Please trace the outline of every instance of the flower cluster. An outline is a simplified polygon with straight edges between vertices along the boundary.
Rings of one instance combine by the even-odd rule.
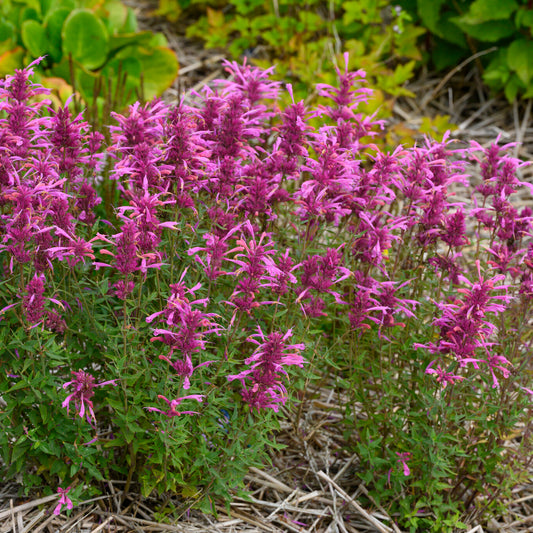
[[[287,344],[286,342],[293,334],[290,328],[285,334],[275,331],[266,336],[259,326],[257,333],[249,337],[249,342],[256,344],[257,348],[251,356],[243,362],[251,367],[235,375],[230,375],[226,378],[230,381],[237,380],[241,382],[242,386],[241,394],[244,401],[253,408],[258,409],[272,408],[275,412],[279,410],[279,404],[284,405],[287,399],[286,390],[281,381],[282,376],[287,374],[285,366],[295,366],[303,367],[304,360],[300,352],[305,349],[305,345],[301,343],[297,344]]]
[[[123,115],[114,111],[108,137],[94,131],[66,105],[55,110],[41,97],[46,90],[30,82],[31,66],[0,83],[0,329],[9,346],[0,354],[9,380],[22,378],[19,385],[2,387],[9,408],[26,417],[16,393],[32,382],[24,358],[33,358],[32,372],[54,365],[45,377],[59,404],[89,423],[75,425],[89,431],[105,428],[117,445],[128,444],[142,460],[130,462],[129,482],[137,465],[147,486],[174,490],[178,483],[160,475],[162,460],[183,484],[200,485],[202,474],[185,475],[193,450],[207,445],[206,458],[194,458],[191,469],[208,462],[218,441],[222,453],[249,446],[248,435],[271,432],[265,410],[282,413],[291,396],[290,374],[303,371],[307,379],[333,383],[349,419],[375,432],[370,422],[386,413],[380,444],[357,427],[353,434],[362,458],[383,450],[375,468],[399,472],[395,482],[407,483],[427,469],[417,467],[423,459],[410,450],[407,429],[394,442],[393,428],[414,428],[422,419],[430,425],[435,408],[422,402],[450,400],[457,389],[479,407],[483,394],[499,394],[504,379],[512,390],[529,392],[526,373],[512,381],[529,347],[522,344],[533,316],[533,211],[528,207],[516,208],[511,195],[533,188],[516,176],[525,165],[505,152],[510,146],[463,145],[446,135],[440,142],[429,140],[385,152],[370,143],[380,123],[358,111],[369,96],[362,71],[349,72],[347,56],[337,87],[319,84],[320,106],[314,110],[295,100],[291,87],[269,80],[270,73],[248,64],[223,63],[232,79],[220,80],[174,105],[159,100],[133,105]],[[164,424],[183,429],[176,442],[193,444],[160,450],[171,432],[153,432],[155,414]],[[245,403],[247,416],[239,424],[217,423],[222,412],[238,417]],[[102,404],[93,405],[96,388],[120,384],[101,392]],[[180,409],[189,399],[202,404],[198,411]],[[42,405],[43,421],[49,414],[39,396],[24,405]],[[68,489],[61,489],[60,505],[69,505]],[[284,89],[291,102],[282,108],[279,98]],[[479,376],[494,387],[479,388]],[[400,402],[410,393],[409,410]],[[84,461],[100,461],[87,452]],[[14,431],[6,442],[18,442]]]
[[[89,424],[96,426],[96,419],[93,407],[92,399],[95,393],[94,388],[109,385],[117,385],[116,380],[111,380],[99,383],[95,383],[95,378],[83,370],[71,372],[74,377],[74,379],[62,385],[64,389],[70,387],[74,389],[65,399],[62,404],[62,407],[67,409],[67,413],[69,412],[70,404],[73,401],[76,412],[82,419],[85,418]]]
[[[496,329],[494,323],[489,320],[489,315],[497,315],[504,311],[511,298],[509,294],[501,293],[509,287],[497,284],[506,278],[503,274],[497,275],[489,279],[483,279],[480,268],[480,262],[476,261],[478,273],[478,279],[473,282],[463,276],[459,277],[468,287],[457,289],[463,296],[450,303],[436,303],[437,307],[442,311],[442,316],[434,320],[434,325],[440,329],[440,337],[438,343],[430,343],[426,345],[416,345],[427,349],[440,357],[451,357],[456,360],[461,368],[470,363],[478,370],[480,362],[486,364],[491,374],[494,388],[498,386],[498,380],[495,373],[496,369],[506,378],[509,374],[508,366],[510,363],[503,355],[495,353],[495,343],[490,341]],[[436,369],[430,368],[435,364],[435,360],[426,368],[426,373],[437,375],[437,380],[444,385],[463,379],[448,372],[444,372],[439,363]],[[477,356],[478,352],[484,353],[481,357]]]

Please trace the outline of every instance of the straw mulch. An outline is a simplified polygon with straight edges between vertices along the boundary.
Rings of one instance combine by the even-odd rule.
[[[342,417],[338,400],[331,391],[323,390],[320,399],[308,400],[301,418],[289,413],[278,439],[287,448],[272,457],[272,464],[262,470],[252,469],[245,480],[250,499],[235,498],[227,510],[222,503],[217,507],[217,517],[190,510],[194,502],[177,495],[167,495],[166,499],[144,498],[135,493],[123,494],[124,482],[108,480],[108,494],[77,505],[68,517],[65,512],[58,516],[52,514],[60,495],[30,498],[20,497],[22,487],[15,484],[0,485],[0,533],[64,533],[153,532],[199,533],[298,532],[315,533],[400,532],[392,517],[368,495],[367,488],[356,480],[357,459],[344,451],[342,431],[337,423]],[[463,140],[475,139],[482,144],[491,144],[499,134],[501,142],[520,142],[514,150],[516,155],[527,160],[533,160],[533,129],[530,125],[531,103],[510,105],[502,99],[491,98],[483,91],[475,58],[459,66],[444,78],[423,74],[410,87],[417,95],[416,99],[400,99],[395,103],[393,121],[401,122],[415,130],[424,116],[447,115],[459,128],[451,135]],[[145,27],[164,32],[180,59],[180,78],[166,94],[167,100],[176,101],[181,94],[200,87],[223,74],[220,53],[209,51],[177,34],[175,27],[162,20],[147,16],[152,5],[131,0]],[[507,504],[507,513],[483,525],[470,523],[468,533],[498,532],[505,533],[523,533],[533,530],[533,471],[530,483],[516,488]],[[161,522],[161,517],[171,508],[178,511]],[[531,180],[532,169],[524,169],[522,178]]]

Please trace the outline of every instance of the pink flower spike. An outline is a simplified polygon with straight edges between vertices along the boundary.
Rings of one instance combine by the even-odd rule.
[[[403,472],[404,476],[409,476],[410,474],[410,470],[407,464],[407,461],[411,460],[412,456],[413,455],[409,452],[395,452],[398,457],[397,462],[401,464],[403,468]]]
[[[96,426],[96,419],[94,411],[92,398],[94,395],[94,388],[109,385],[117,386],[116,380],[111,380],[96,384],[94,377],[83,370],[77,372],[73,371],[70,373],[74,376],[73,380],[64,384],[63,388],[71,387],[75,390],[66,397],[61,406],[66,408],[68,414],[71,400],[73,401],[77,412],[81,418],[85,417],[88,423],[92,426]]]
[[[57,492],[61,494],[58,504],[52,513],[55,515],[59,515],[61,511],[62,505],[66,505],[68,510],[73,509],[73,503],[67,495],[71,488],[70,486],[65,489],[58,487]]]
[[[189,399],[193,399],[199,402],[203,402],[204,395],[193,394],[172,400],[167,399],[164,395],[158,395],[158,398],[164,400],[169,406],[169,411],[163,411],[157,408],[151,407],[146,407],[147,410],[151,411],[160,412],[168,417],[172,417],[179,416],[183,414],[199,414],[198,412],[190,411],[177,411],[177,407],[185,400]]]

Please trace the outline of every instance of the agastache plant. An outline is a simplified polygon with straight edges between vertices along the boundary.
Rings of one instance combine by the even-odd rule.
[[[384,152],[371,142],[383,124],[359,110],[372,95],[364,86],[364,72],[351,70],[347,55],[336,86],[319,84],[320,105],[314,109],[295,99],[292,88],[269,79],[273,69],[224,62],[228,76],[172,105],[160,100],[132,105],[125,114],[111,113],[114,121],[106,135],[93,130],[67,105],[55,110],[42,96],[48,91],[30,81],[31,65],[0,83],[0,360],[5,371],[0,379],[0,451],[7,478],[23,475],[29,486],[39,478],[62,488],[83,477],[85,486],[107,491],[104,478],[124,481],[124,492],[183,494],[193,488],[199,496],[193,503],[208,511],[242,482],[249,466],[267,461],[267,440],[275,438],[283,416],[294,443],[309,450],[318,434],[313,422],[317,404],[332,410],[319,422],[338,432],[338,454],[347,453],[353,460],[353,474],[405,529],[435,531],[494,512],[526,469],[530,454],[531,332],[533,289],[533,212],[515,203],[515,194],[529,194],[526,165],[507,153],[512,146],[464,144],[445,135],[439,143],[430,139]],[[69,490],[60,488],[60,506],[70,507]],[[521,440],[508,446],[505,439],[519,431]]]

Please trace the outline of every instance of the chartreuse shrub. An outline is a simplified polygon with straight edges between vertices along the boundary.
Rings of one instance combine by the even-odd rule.
[[[119,0],[5,0],[0,3],[0,75],[4,76],[40,56],[45,57],[38,67],[38,73],[56,89],[56,94],[63,103],[73,90],[79,92],[86,104],[94,104],[101,108],[108,99],[111,107],[131,103],[141,97],[151,98],[162,93],[176,78],[178,66],[176,55],[169,49],[165,36],[148,31],[139,31],[135,14]]]
[[[295,406],[303,414],[317,386],[336,392],[342,406],[346,448],[359,458],[354,474],[401,527],[416,531],[451,531],[497,510],[512,487],[524,479],[530,443],[531,303],[533,296],[532,212],[513,206],[512,196],[526,186],[516,177],[522,163],[506,154],[508,146],[460,145],[448,140],[385,153],[362,142],[373,135],[375,122],[357,109],[370,94],[359,86],[363,72],[338,71],[339,89],[320,83],[315,89],[328,105],[308,110],[302,101],[279,107],[280,84],[256,67],[225,63],[233,81],[219,81],[217,90],[206,89],[189,105],[170,106],[160,101],[132,105],[125,115],[115,114],[110,143],[67,109],[49,110],[41,87],[30,82],[31,68],[18,71],[1,84],[0,262],[0,408],[2,477],[21,480],[25,490],[59,491],[57,514],[94,493],[107,490],[105,479],[123,480],[124,492],[182,494],[184,509],[192,505],[214,511],[214,498],[231,499],[250,466],[264,464],[274,443],[279,418]],[[102,201],[100,191],[111,185],[117,192]],[[305,439],[305,426],[295,422],[295,435]]]
[[[399,0],[398,4],[408,11],[412,18],[427,29],[428,35],[423,37],[430,46],[428,50],[433,63],[438,69],[452,67],[477,52],[491,51],[479,59],[484,65],[483,79],[492,90],[504,92],[507,99],[511,102],[519,95],[525,98],[533,97],[533,73],[531,59],[533,52],[533,41],[531,37],[531,31],[533,27],[533,14],[531,2],[527,0],[461,0],[456,2],[413,0]]]
[[[186,27],[186,35],[204,40],[206,48],[223,48],[234,60],[249,54],[254,64],[267,69],[272,62],[276,65],[277,79],[291,82],[297,99],[317,100],[313,89],[316,83],[334,83],[336,62],[342,63],[342,52],[350,52],[350,69],[365,69],[369,86],[374,90],[374,98],[360,108],[367,114],[377,113],[378,118],[390,117],[397,96],[414,96],[404,85],[413,77],[415,67],[423,59],[416,40],[425,30],[413,24],[405,11],[388,0],[331,0],[308,0],[304,2],[297,0],[231,0],[224,2],[213,0],[159,0],[159,8],[156,12],[179,24],[195,21]],[[409,125],[389,126],[390,134],[377,140],[391,145],[399,139],[410,144],[415,133]],[[445,116],[436,121],[428,118],[426,128],[442,135],[451,126]]]

